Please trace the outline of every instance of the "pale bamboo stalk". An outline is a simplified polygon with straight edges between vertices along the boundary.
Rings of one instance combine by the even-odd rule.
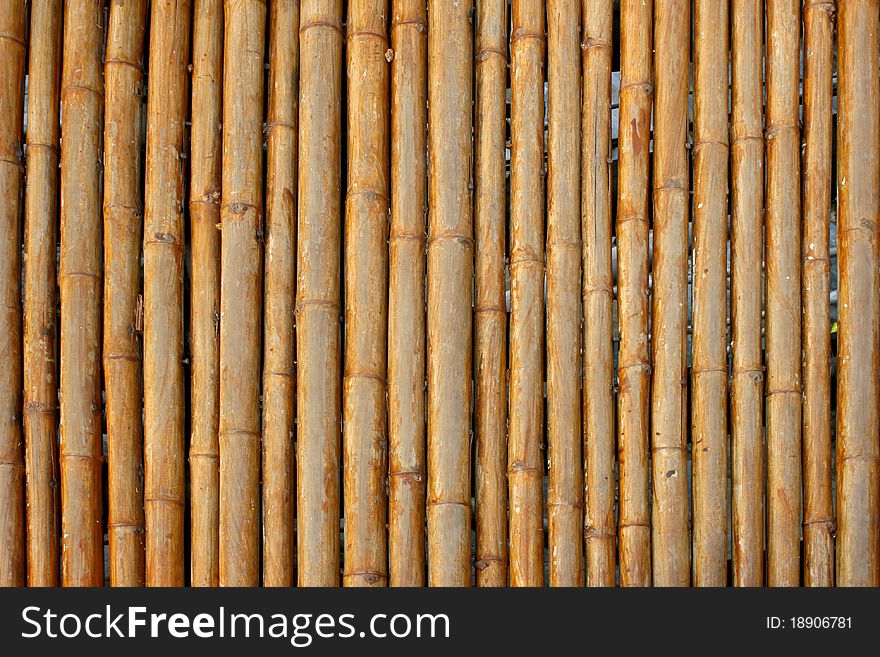
[[[102,511],[101,324],[102,286],[102,202],[100,165],[102,146],[104,92],[102,63],[104,3],[98,0],[65,3],[63,46],[62,98],[62,123],[59,287],[61,305],[60,452],[62,518],[62,583],[66,586],[100,586],[104,584]]]
[[[429,586],[469,586],[471,582],[471,511],[470,462],[472,335],[473,235],[471,200],[473,40],[471,22],[472,0],[451,3],[441,0],[429,0],[429,208],[427,312],[428,475],[427,509]]]
[[[142,586],[144,582],[144,530],[141,356],[137,321],[140,274],[143,207],[141,195],[141,121],[143,72],[142,63],[147,5],[145,0],[130,2],[115,0],[110,6],[105,59],[104,166],[104,289],[103,354],[108,452],[108,522],[110,582],[112,586]]]
[[[475,123],[475,269],[474,347],[476,464],[475,469],[476,533],[475,571],[477,586],[506,586],[508,580],[506,451],[507,447],[507,353],[507,312],[505,288],[506,179],[505,166],[507,62],[507,0],[490,0],[477,3],[475,71],[476,80]]]
[[[725,586],[727,582],[728,521],[727,430],[727,192],[729,148],[728,141],[728,0],[697,0],[694,5],[694,120],[693,219],[694,223],[692,385],[693,553],[694,586]]]
[[[687,466],[687,383],[686,360],[688,232],[688,187],[687,124],[690,3],[684,0],[658,0],[655,5],[655,77],[656,83],[654,132],[654,231],[652,324],[653,356],[651,405],[653,493],[652,502],[653,583],[658,586],[688,586],[690,579],[690,555]]]
[[[762,282],[763,228],[763,89],[762,80],[763,60],[762,35],[763,21],[762,0],[732,0],[732,53],[731,180],[731,317],[733,338],[730,392],[732,483],[732,549],[733,583],[737,586],[761,586],[763,582],[764,541],[763,478],[764,474],[763,455]]]
[[[222,153],[221,127],[223,63],[223,0],[195,0],[193,14],[192,124],[190,142],[190,234],[191,272],[190,277],[191,427],[189,454],[190,469],[191,541],[191,585],[196,586],[217,586],[219,581],[219,457],[218,420],[219,392],[219,305],[220,197]]]
[[[587,582],[588,586],[614,586],[616,582],[615,468],[614,400],[613,395],[612,306],[613,301],[611,249],[612,243],[611,193],[609,165],[611,152],[611,63],[613,3],[609,0],[583,0],[583,72],[581,217],[584,271],[582,288],[584,315],[584,408],[585,527]]]
[[[224,52],[231,54],[224,61],[223,150],[221,222],[224,237],[221,246],[219,445],[220,455],[219,581],[221,586],[255,586],[259,585],[260,553],[260,400],[262,264],[263,231],[262,210],[262,136],[266,3],[261,0],[225,0]]]
[[[270,3],[269,34],[269,68],[267,132],[265,306],[263,372],[263,536],[263,585],[268,586],[291,586],[294,581],[294,420],[295,361],[294,325],[296,214],[296,173],[298,96],[299,2],[294,0]]]
[[[830,274],[829,238],[830,234],[832,144],[832,89],[835,4],[827,0],[807,0],[804,4],[804,143],[802,273],[804,368],[803,452],[804,460],[804,585],[809,586],[834,586],[834,515],[832,495],[831,471]]]
[[[542,447],[543,425],[544,222],[543,154],[544,150],[544,63],[545,29],[543,4],[537,0],[514,0],[512,4],[511,65],[510,299],[511,305],[509,355],[510,371],[508,456],[510,557],[510,586],[541,586],[544,580],[543,493],[544,460]]]
[[[299,183],[297,245],[297,411],[297,544],[298,582],[300,586],[338,586],[339,578],[340,377],[340,332],[341,134],[342,48],[342,0],[302,0],[300,12],[301,99],[299,127]]]
[[[616,230],[618,254],[618,311],[620,338],[618,361],[618,431],[619,509],[618,533],[621,585],[646,587],[651,584],[650,511],[648,492],[649,469],[648,464],[650,392],[649,297],[649,182],[652,92],[652,26],[653,0],[623,0],[620,7],[621,68],[618,151],[618,198]]]
[[[800,251],[799,106],[799,65],[800,3],[796,0],[768,0],[766,5],[767,37],[765,64],[767,78],[765,127],[766,141],[766,340],[767,382],[766,389],[768,521],[767,554],[768,584],[772,586],[798,586],[800,579],[801,464],[801,397]]]
[[[59,582],[59,517],[57,443],[58,399],[57,392],[58,372],[55,347],[57,326],[56,287],[60,88],[63,3],[59,0],[35,0],[31,5],[30,40],[28,74],[27,172],[25,197],[24,324],[24,427],[27,507],[27,562],[29,586],[57,586]]]
[[[24,106],[24,84],[26,57],[27,5],[20,0],[4,0],[0,5],[0,235],[0,352],[3,356],[2,378],[0,382],[0,547],[0,586],[23,586],[25,582],[25,540],[24,457],[22,446],[21,409],[22,399],[22,307],[21,301],[22,195],[24,176],[22,133]]]
[[[841,0],[839,4],[838,41],[838,150],[839,322],[837,440],[837,509],[839,528],[837,547],[837,586],[879,586],[880,578],[880,444],[878,440],[878,414],[880,342],[878,259],[878,215],[880,211],[880,85],[876,56],[880,42],[878,38],[878,2],[865,0]]]

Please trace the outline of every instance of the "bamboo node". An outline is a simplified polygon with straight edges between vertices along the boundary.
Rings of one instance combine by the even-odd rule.
[[[497,556],[482,556],[477,558],[475,562],[475,567],[477,571],[482,571],[489,567],[494,563],[503,564],[505,563],[505,559]]]

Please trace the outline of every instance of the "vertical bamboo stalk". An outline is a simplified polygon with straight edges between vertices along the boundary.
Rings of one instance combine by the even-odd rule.
[[[294,315],[296,240],[296,174],[298,95],[299,3],[293,0],[270,3],[269,36],[269,89],[267,127],[265,310],[264,328],[263,417],[263,580],[264,586],[292,586],[294,579],[294,404],[295,372]]]
[[[830,280],[829,232],[830,228],[832,145],[832,89],[834,20],[835,4],[826,0],[807,0],[804,4],[805,49],[804,56],[804,143],[802,273],[804,364],[803,454],[804,458],[804,585],[809,586],[834,586],[834,517],[831,480],[831,461]]]
[[[218,426],[219,388],[219,302],[220,200],[222,156],[221,107],[223,68],[223,0],[194,0],[192,96],[191,157],[190,211],[191,289],[190,329],[191,375],[190,501],[191,507],[191,585],[196,586],[217,586],[219,581],[219,453]]]
[[[506,476],[507,420],[507,313],[505,287],[506,178],[505,168],[507,62],[507,0],[490,0],[477,3],[475,71],[476,75],[475,148],[476,167],[475,226],[476,247],[475,260],[476,305],[474,310],[475,424],[476,442],[475,492],[476,504],[476,581],[478,586],[505,586],[507,582],[507,481]]]
[[[622,586],[649,586],[651,581],[650,510],[648,495],[648,461],[650,388],[649,317],[649,191],[652,93],[651,74],[653,0],[623,0],[620,7],[621,63],[618,151],[618,198],[616,232],[618,252],[618,313],[620,332],[618,363],[618,437],[619,503],[618,537],[620,556],[620,582]]]
[[[103,1],[65,3],[63,46],[61,184],[61,242],[59,277],[61,309],[60,453],[62,517],[62,581],[65,586],[99,586],[104,584],[101,475],[102,465],[101,389],[102,205],[100,166],[102,145],[104,90],[101,58],[103,43]]]
[[[144,582],[144,519],[142,491],[143,443],[141,408],[141,358],[137,327],[142,219],[140,148],[140,120],[143,74],[142,63],[146,13],[146,1],[126,2],[117,0],[110,5],[105,61],[104,167],[104,324],[103,348],[108,448],[108,529],[110,552],[110,581],[112,586],[142,586]]]
[[[762,0],[732,0],[732,74],[731,158],[732,176],[731,224],[731,310],[733,340],[730,412],[732,472],[732,547],[733,583],[738,586],[761,586],[763,582],[764,540],[763,485],[763,386],[761,317],[762,299],[763,211],[763,142],[762,119],[763,21]]]
[[[544,108],[544,57],[545,31],[543,3],[536,0],[514,0],[512,4],[511,63],[511,129],[510,262],[511,293],[508,476],[510,491],[510,582],[512,586],[541,586],[544,580],[543,497],[544,460],[542,450],[543,422],[544,212],[543,166]]]
[[[392,0],[392,46],[394,53],[391,72],[391,218],[389,250],[388,346],[389,494],[388,521],[389,582],[391,586],[424,586],[425,579],[425,269],[427,134],[427,0]]]
[[[611,129],[611,63],[613,3],[609,0],[585,0],[583,4],[583,84],[582,129],[583,149],[581,195],[584,273],[582,289],[585,321],[584,340],[584,444],[585,473],[587,584],[591,586],[614,586],[616,579],[615,483],[614,470],[615,443],[614,424],[612,327],[612,305],[613,301],[611,251],[612,233],[610,177],[609,172]]]
[[[470,447],[471,416],[473,239],[471,197],[473,40],[471,22],[472,0],[451,3],[440,0],[429,0],[429,205],[431,209],[429,222],[427,311],[428,455],[428,483],[427,504],[429,586],[469,586],[471,582],[471,532]]]
[[[386,467],[387,286],[388,196],[388,79],[387,0],[351,0],[348,5],[347,35],[348,39],[348,191],[346,196],[345,255],[346,271],[344,400],[343,405],[345,481],[344,492],[345,538],[344,586],[383,586],[387,584],[386,513],[385,483],[387,474]]]
[[[297,245],[297,427],[297,547],[298,581],[300,586],[338,586],[339,580],[340,357],[339,314],[340,293],[341,165],[342,1],[338,0],[302,0],[300,13],[301,99],[299,129],[300,152]]]
[[[767,33],[766,67],[767,75],[766,93],[767,103],[765,120],[767,177],[766,220],[766,347],[767,369],[766,405],[767,418],[768,554],[768,583],[772,586],[797,586],[800,579],[801,467],[801,397],[800,265],[799,92],[799,63],[800,3],[796,0],[768,0],[766,7]]]
[[[55,289],[56,285],[60,86],[63,3],[59,0],[36,0],[31,6],[28,88],[27,172],[25,201],[24,326],[24,417],[27,512],[27,562],[29,586],[58,586],[59,571],[57,431],[57,368],[55,346],[57,325]]]
[[[687,442],[686,421],[687,395],[686,352],[688,234],[688,187],[687,124],[690,4],[684,0],[658,0],[655,5],[655,76],[656,82],[654,154],[654,240],[652,318],[653,359],[651,416],[652,432],[653,496],[652,500],[653,580],[656,586],[688,586],[690,578],[690,545],[688,526]]]
[[[26,53],[27,5],[20,0],[4,0],[0,6],[0,235],[0,353],[3,363],[0,385],[0,547],[0,586],[23,586],[25,582],[24,456],[22,450],[21,411],[22,395],[22,311],[21,302],[22,194],[24,171],[22,137]]]
[[[694,196],[693,220],[694,227],[693,295],[692,430],[694,586],[725,586],[727,581],[727,492],[728,488],[727,467],[727,240],[728,120],[728,0],[697,0],[694,5]]]
[[[837,585],[842,586],[878,586],[880,582],[880,443],[878,439],[878,370],[880,354],[880,324],[878,314],[878,217],[880,213],[880,103],[880,80],[878,76],[878,2],[867,0],[841,0],[839,4],[838,77],[839,120],[838,124],[839,292],[839,350],[837,430],[837,504],[839,528],[837,548]]]
[[[224,79],[222,196],[221,221],[224,236],[221,247],[219,438],[220,454],[219,581],[221,586],[255,586],[259,584],[260,524],[260,437],[261,293],[263,232],[262,219],[262,137],[266,4],[261,0],[225,0],[224,52],[237,54],[225,59]]]

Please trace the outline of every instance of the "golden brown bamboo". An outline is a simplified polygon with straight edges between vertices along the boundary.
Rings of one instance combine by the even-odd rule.
[[[505,586],[508,580],[507,537],[507,480],[506,476],[507,420],[507,312],[505,288],[506,177],[505,160],[507,66],[507,0],[477,2],[475,72],[476,77],[475,120],[475,271],[476,304],[474,309],[475,411],[476,464],[475,469],[476,533],[475,571],[477,586]]]
[[[649,320],[650,300],[648,284],[649,270],[649,184],[652,90],[652,26],[653,0],[622,0],[620,7],[621,67],[618,150],[618,197],[616,231],[618,254],[618,315],[620,334],[618,362],[618,436],[619,508],[618,533],[620,568],[621,586],[649,586],[651,582],[650,509],[648,494],[648,465],[650,386]]]
[[[727,251],[728,109],[728,0],[697,0],[694,5],[694,198],[693,219],[694,225],[692,383],[693,556],[694,586],[725,586],[727,582],[727,494],[728,486],[727,463]]]
[[[763,12],[762,0],[732,0],[732,68],[731,165],[732,169],[731,208],[731,273],[732,373],[730,388],[732,483],[732,548],[733,582],[735,586],[761,586],[763,582],[764,540],[763,485],[763,384],[761,316],[762,302],[763,207],[763,86],[762,82],[763,56],[762,42]]]
[[[264,0],[225,0],[224,52],[235,53],[224,61],[223,150],[221,222],[224,237],[221,246],[219,439],[220,453],[219,581],[221,586],[257,586],[259,582],[260,528],[260,399],[262,263],[263,232],[262,209],[262,133],[266,4]]]
[[[223,67],[223,0],[195,0],[193,14],[194,23],[193,34],[192,111],[190,172],[190,232],[191,270],[190,278],[191,426],[189,457],[190,464],[191,544],[191,585],[196,586],[217,586],[219,582],[219,459],[218,422],[219,390],[219,301],[220,199],[222,155],[221,110]]]
[[[690,4],[684,0],[658,0],[655,5],[655,77],[656,81],[654,151],[654,231],[652,325],[653,356],[651,405],[653,492],[652,503],[653,581],[656,586],[688,586],[690,579],[690,544],[688,528],[686,342],[687,315],[688,211],[687,117]]]
[[[583,68],[581,217],[584,271],[582,288],[584,315],[584,405],[585,525],[587,582],[588,586],[614,586],[616,581],[615,480],[615,454],[612,335],[612,311],[613,293],[611,251],[612,233],[610,177],[612,20],[613,4],[610,0],[583,0]]]
[[[838,151],[839,321],[837,439],[837,507],[839,527],[837,547],[837,586],[878,586],[880,582],[880,443],[878,439],[878,414],[880,342],[878,259],[878,217],[880,210],[880,84],[876,55],[880,41],[878,36],[880,3],[875,0],[841,0],[839,4],[838,67]]]
[[[427,308],[428,480],[427,507],[429,586],[469,586],[471,582],[471,528],[470,441],[471,419],[473,236],[471,201],[473,39],[471,23],[472,0],[450,3],[443,0],[429,0],[429,205],[431,209],[429,221]]]
[[[0,352],[3,356],[2,378],[0,382],[0,547],[0,586],[23,586],[25,582],[25,542],[24,457],[22,449],[21,411],[22,395],[22,312],[21,298],[22,194],[24,174],[22,135],[24,104],[24,84],[26,57],[27,5],[19,0],[4,0],[0,6],[0,235]]]
[[[100,586],[104,584],[102,511],[101,340],[102,268],[102,203],[100,165],[102,146],[104,93],[102,58],[103,40],[103,0],[65,3],[63,44],[61,181],[60,186],[60,257],[59,280],[61,308],[60,449],[62,519],[62,583],[66,586]]]
[[[56,284],[60,89],[62,24],[63,4],[60,0],[35,0],[31,5],[30,40],[28,74],[27,170],[25,200],[24,319],[24,424],[27,512],[27,562],[29,586],[58,586],[59,571],[57,427],[58,415],[56,341]]]
[[[299,586],[337,586],[339,582],[340,366],[339,306],[340,302],[341,164],[342,0],[302,0],[300,13],[301,100],[299,126],[299,207],[297,237],[297,406],[297,548],[298,580]]]
[[[296,240],[296,173],[298,94],[299,3],[293,0],[270,3],[269,34],[269,70],[267,131],[265,308],[263,371],[263,585],[268,586],[291,586],[294,581],[294,405],[295,371],[294,315]]]
[[[544,150],[544,58],[545,32],[543,4],[535,0],[514,0],[512,4],[511,65],[510,283],[511,287],[509,427],[508,458],[510,545],[510,582],[512,586],[541,586],[544,580],[543,493],[544,460],[542,446],[543,422],[544,224],[543,154]]]
[[[345,554],[344,586],[384,586],[388,583],[386,520],[386,410],[387,343],[388,139],[389,71],[387,29],[387,0],[351,0],[348,4],[347,36],[348,112],[348,187],[345,212],[345,323],[346,331],[343,401]]]
[[[804,585],[809,586],[834,586],[834,517],[831,480],[831,467],[830,276],[829,232],[830,228],[832,161],[832,91],[834,22],[835,4],[828,0],[807,0],[804,4],[804,143],[802,273],[804,368],[803,452],[804,458]]]
[[[141,161],[142,62],[147,1],[126,2],[117,0],[110,5],[105,56],[104,169],[104,291],[103,354],[108,452],[108,524],[110,582],[112,586],[142,586],[144,582],[143,440],[141,408],[141,357],[137,320],[140,285],[141,239],[142,234]]]
[[[768,584],[772,586],[798,586],[800,579],[801,464],[801,397],[800,251],[799,108],[799,64],[800,3],[796,0],[768,0],[766,5],[767,37],[765,64],[767,78],[765,127],[766,141],[766,338],[767,384],[766,389],[768,521],[767,554]]]

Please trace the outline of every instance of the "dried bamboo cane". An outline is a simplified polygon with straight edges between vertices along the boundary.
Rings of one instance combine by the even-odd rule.
[[[65,586],[99,586],[104,584],[102,510],[101,340],[102,270],[102,200],[100,167],[103,125],[103,75],[101,59],[103,43],[104,3],[98,0],[65,3],[62,86],[61,211],[60,215],[61,239],[59,278],[61,308],[60,453],[62,517],[62,581]]]
[[[147,4],[145,0],[126,2],[117,0],[110,5],[105,61],[104,167],[104,292],[103,353],[108,451],[108,519],[110,584],[114,586],[142,586],[144,582],[143,440],[141,408],[141,358],[137,321],[140,278],[142,224],[141,173],[141,123],[143,70],[142,63]]]
[[[262,134],[266,3],[262,0],[225,0],[224,52],[236,54],[225,58],[224,77],[222,197],[221,218],[223,236],[221,251],[219,444],[220,454],[219,580],[221,586],[257,586],[259,582],[260,528],[260,406],[262,242]]]
[[[612,274],[611,251],[612,233],[610,177],[612,20],[613,4],[610,0],[583,0],[583,75],[581,216],[584,270],[582,291],[585,321],[584,334],[584,421],[585,499],[586,504],[585,523],[587,582],[588,586],[614,586],[616,581],[615,480],[614,474],[615,446],[614,421],[612,331]]]
[[[0,231],[2,235],[0,242],[0,353],[3,359],[2,376],[0,380],[0,547],[0,586],[23,586],[25,582],[24,456],[22,450],[21,412],[22,394],[22,311],[21,300],[22,194],[24,174],[22,135],[24,104],[24,82],[26,57],[27,5],[20,0],[4,0],[0,6]]]
[[[427,302],[428,473],[427,509],[429,586],[469,586],[471,582],[471,507],[470,460],[472,341],[473,232],[471,202],[473,32],[470,21],[473,1],[450,3],[440,0],[429,0],[429,131],[430,155],[428,273]]]
[[[620,7],[621,68],[618,151],[618,204],[616,230],[618,253],[618,314],[620,329],[620,347],[618,359],[618,430],[619,504],[618,538],[620,555],[620,582],[622,586],[649,586],[651,582],[650,509],[648,494],[649,469],[648,465],[650,386],[649,321],[650,300],[648,284],[649,268],[649,182],[652,96],[651,73],[653,0],[623,0]]]
[[[476,442],[475,490],[476,506],[476,582],[478,586],[505,586],[507,582],[507,428],[506,424],[507,372],[507,313],[505,287],[506,180],[505,164],[507,62],[507,0],[491,0],[477,3],[475,71],[476,75],[475,150],[476,165],[475,226],[476,247],[475,260],[476,305],[474,310],[475,426]]]
[[[196,586],[217,586],[219,582],[219,459],[218,423],[219,389],[219,280],[221,162],[221,106],[223,67],[223,0],[195,0],[194,7],[192,94],[190,221],[191,279],[190,348],[192,364],[191,381],[191,435],[189,452],[191,496],[191,585]]]
[[[543,416],[544,231],[543,146],[544,129],[544,4],[535,0],[514,0],[512,4],[511,63],[511,123],[510,266],[511,291],[508,473],[510,502],[510,582],[512,586],[541,586],[544,580],[543,499],[544,460],[542,450]]]
[[[24,419],[27,512],[27,562],[29,586],[58,586],[59,570],[57,428],[57,367],[55,346],[57,325],[55,288],[56,283],[59,140],[59,115],[63,2],[59,0],[35,0],[31,6],[30,41],[28,72],[27,172],[25,206],[24,337]]]
[[[653,354],[651,418],[652,432],[653,496],[652,500],[653,580],[656,586],[688,586],[690,577],[690,543],[688,531],[687,434],[686,428],[687,392],[686,364],[688,221],[688,191],[687,124],[690,5],[684,0],[658,0],[655,5],[655,75],[656,79],[654,157],[654,236],[652,326]]]
[[[388,0],[351,0],[348,4],[348,191],[346,196],[345,225],[346,300],[345,305],[345,364],[343,393],[344,459],[345,570],[343,580],[344,586],[384,586],[388,582],[385,485],[386,479],[386,421],[387,331],[388,151],[389,63],[386,59],[388,44],[386,32]]]
[[[839,4],[838,77],[839,121],[838,125],[839,289],[839,337],[837,433],[837,505],[839,528],[837,547],[837,585],[842,586],[878,586],[880,579],[880,444],[878,440],[878,370],[880,353],[880,325],[878,314],[878,215],[880,211],[880,115],[880,83],[877,64],[879,3],[874,0],[841,0]]]
[[[692,372],[693,564],[694,586],[725,586],[727,581],[727,493],[728,489],[727,466],[727,247],[728,113],[728,0],[697,0],[694,5],[694,174],[693,349]]]
[[[804,143],[802,273],[804,364],[803,454],[804,458],[804,585],[809,586],[834,586],[834,517],[831,478],[831,405],[830,342],[830,255],[829,251],[832,163],[832,88],[835,3],[828,0],[807,0],[804,4],[805,51],[804,56]]]
[[[732,473],[732,547],[733,583],[738,586],[761,586],[763,581],[764,542],[763,481],[763,386],[761,318],[763,231],[763,185],[762,76],[763,64],[762,33],[763,21],[762,0],[732,0],[732,73],[731,159],[732,173],[731,228],[731,313],[733,338],[730,412]]]
[[[293,0],[270,3],[269,36],[269,89],[267,127],[265,304],[263,374],[263,580],[264,586],[291,586],[294,581],[294,397],[295,381],[294,324],[296,212],[296,173],[298,98],[299,3]]]
[[[427,143],[427,0],[392,0],[392,46],[394,53],[391,72],[391,221],[389,251],[388,350],[389,487],[388,533],[389,581],[391,586],[423,586],[425,582],[425,337],[425,242]]]
[[[796,0],[768,0],[766,7],[767,32],[766,67],[767,72],[765,129],[766,133],[766,347],[767,369],[766,403],[767,420],[768,554],[768,583],[772,586],[797,586],[800,580],[801,470],[801,396],[800,266],[799,93],[799,61],[800,3]]]
[[[339,315],[340,292],[341,171],[342,0],[302,0],[300,12],[301,99],[299,127],[299,190],[297,284],[297,471],[297,547],[298,581],[300,586],[337,586],[339,581],[340,356]]]

